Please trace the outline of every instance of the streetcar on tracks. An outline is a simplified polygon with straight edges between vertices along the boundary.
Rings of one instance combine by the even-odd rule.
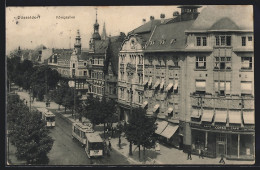
[[[37,108],[37,110],[41,113],[42,117],[42,120],[46,122],[46,126],[49,127],[55,127],[55,116],[52,112],[45,108]]]
[[[98,157],[102,157],[104,153],[104,144],[102,139],[98,133],[86,133],[86,144],[85,151],[87,155],[89,158]]]
[[[72,139],[74,139],[78,140],[81,144],[82,146],[86,146],[86,133],[92,133],[94,132],[93,127],[91,123],[92,122],[77,122],[72,124]]]

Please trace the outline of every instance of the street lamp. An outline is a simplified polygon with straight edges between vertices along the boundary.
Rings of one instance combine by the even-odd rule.
[[[132,81],[131,83],[130,93],[131,95],[130,108],[130,116],[132,116],[132,104],[133,94],[132,85]],[[130,141],[129,150],[129,155],[133,155],[132,152],[132,141]]]

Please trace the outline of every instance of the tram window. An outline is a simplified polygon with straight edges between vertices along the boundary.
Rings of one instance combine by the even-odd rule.
[[[102,149],[103,145],[103,143],[99,142],[98,143],[96,142],[94,143],[90,143],[89,148],[89,149],[96,150]]]

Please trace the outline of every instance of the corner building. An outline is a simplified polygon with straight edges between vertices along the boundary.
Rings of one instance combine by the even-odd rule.
[[[198,149],[204,149],[205,156],[212,157],[219,157],[223,155],[228,159],[254,159],[255,132],[254,127],[254,77],[253,48],[253,25],[249,18],[253,14],[250,6],[243,7],[231,6],[227,8],[220,8],[216,6],[208,6],[198,13],[199,6],[185,6],[180,6],[181,14],[175,13],[174,17],[166,20],[161,14],[161,20],[152,27],[151,21],[131,32],[123,43],[119,59],[118,94],[118,100],[121,118],[127,121],[130,106],[135,107],[141,106],[146,109],[148,115],[156,116],[158,125],[156,134],[162,139],[185,151],[191,147],[193,154],[198,154]],[[145,28],[148,23],[151,30]]]

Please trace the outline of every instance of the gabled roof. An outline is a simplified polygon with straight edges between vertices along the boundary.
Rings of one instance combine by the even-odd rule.
[[[145,50],[146,51],[158,51],[177,50],[184,49],[186,46],[186,39],[185,30],[189,28],[190,28],[194,21],[195,20],[188,20],[190,21],[185,21],[172,23],[168,24],[162,25],[157,26],[149,42],[147,42],[147,46]]]
[[[89,60],[90,55],[89,54],[88,52],[83,52],[83,50],[79,56],[79,60],[85,60],[83,61]]]
[[[151,32],[155,26],[160,24],[162,22],[159,20],[151,20],[146,23],[133,30],[128,33],[129,34],[139,34],[144,33]]]
[[[226,6],[222,5],[209,5],[201,11],[201,13],[188,31],[208,31],[217,29],[218,30],[227,30],[225,29],[234,30],[253,30],[253,10],[252,6],[248,5],[230,5]]]

